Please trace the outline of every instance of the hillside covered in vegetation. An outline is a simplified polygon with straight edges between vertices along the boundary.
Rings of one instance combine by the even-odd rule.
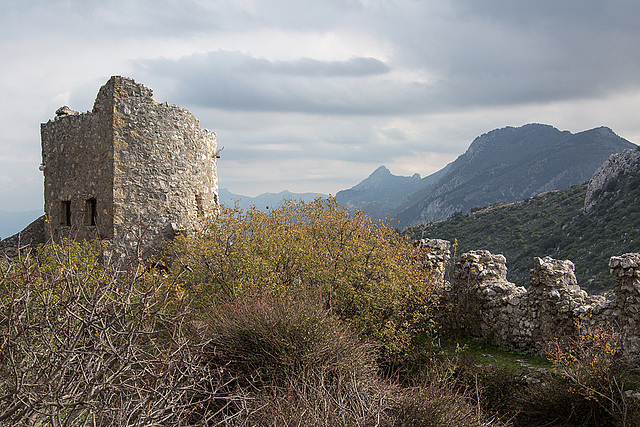
[[[615,282],[609,274],[608,262],[610,257],[640,250],[640,174],[625,174],[608,183],[606,189],[602,189],[597,203],[587,214],[583,209],[588,184],[577,185],[561,190],[549,192],[514,203],[492,206],[474,210],[468,214],[455,214],[449,219],[409,229],[407,233],[414,238],[429,237],[457,241],[457,252],[462,253],[477,249],[484,249],[505,255],[508,267],[508,279],[518,285],[527,286],[533,257],[550,256],[557,259],[568,259],[574,262],[579,285],[591,292],[601,292],[612,288]]]

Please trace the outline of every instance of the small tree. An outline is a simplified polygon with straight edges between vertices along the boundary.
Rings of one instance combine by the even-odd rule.
[[[578,333],[575,338],[554,341],[548,347],[545,355],[554,366],[554,372],[547,377],[545,383],[532,386],[520,399],[522,409],[518,417],[529,424],[533,420],[540,425],[604,425],[637,426],[640,418],[640,406],[635,399],[625,396],[622,380],[623,366],[618,354],[620,337],[610,328],[601,326],[586,326],[576,321]]]

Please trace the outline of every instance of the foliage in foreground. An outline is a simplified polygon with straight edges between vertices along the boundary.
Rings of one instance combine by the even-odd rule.
[[[226,388],[237,398],[223,409],[228,425],[377,425],[376,420],[387,419],[385,412],[391,398],[388,386],[379,378],[371,346],[365,344],[334,316],[315,303],[299,298],[291,300],[265,295],[255,295],[251,298],[234,299],[221,304],[205,315],[206,333],[210,338],[207,348],[208,360],[222,372]]]
[[[429,333],[432,327],[431,312],[436,303],[437,290],[443,285],[425,270],[421,252],[408,241],[384,224],[375,224],[362,211],[352,215],[337,206],[335,199],[317,199],[311,203],[293,202],[267,212],[251,209],[247,211],[223,206],[220,213],[198,234],[178,238],[172,248],[172,276],[198,297],[199,304],[210,306],[230,298],[259,293],[284,296],[308,290],[318,293],[326,307],[364,336],[382,344],[381,350],[385,357],[402,356],[411,346],[412,340]]]
[[[640,403],[637,399],[625,394],[625,368],[629,367],[621,360],[618,353],[620,337],[610,329],[598,326],[588,327],[578,323],[579,334],[576,338],[556,341],[547,347],[546,356],[554,365],[555,375],[546,378],[546,382],[531,388],[529,395],[522,397],[523,417],[536,419],[536,425],[546,425],[550,423],[571,426],[596,425],[636,426],[640,421]]]
[[[123,273],[99,264],[97,253],[90,245],[67,242],[65,246],[49,245],[36,254],[27,253],[19,260],[0,261],[0,424],[53,426],[160,425],[185,426],[225,425],[320,426],[338,425],[391,426],[399,425],[480,426],[479,415],[465,395],[436,383],[405,390],[379,376],[372,345],[361,342],[357,334],[317,302],[318,295],[287,295],[255,294],[250,298],[229,298],[209,308],[193,302],[192,295],[158,272],[139,269]]]
[[[197,339],[190,321],[191,313],[186,300],[178,298],[170,285],[156,281],[152,276],[140,277],[140,270],[119,274],[98,264],[98,252],[91,245],[68,242],[63,246],[48,245],[36,255],[27,252],[18,260],[0,262],[0,422],[12,425],[144,425],[159,424],[182,425],[187,409],[209,400],[219,381],[219,374],[202,361],[206,341]]]
[[[560,374],[542,375],[540,384],[529,384],[520,374],[444,353],[434,340],[427,346],[420,335],[429,332],[435,282],[424,274],[417,286],[401,289],[413,276],[402,276],[401,268],[409,266],[411,275],[423,272],[420,255],[384,227],[365,233],[371,223],[344,216],[330,204],[294,204],[269,214],[234,211],[219,218],[232,224],[215,232],[182,238],[174,248],[178,257],[168,272],[141,267],[124,272],[99,262],[99,249],[86,242],[49,245],[14,260],[0,260],[0,425],[82,426],[125,425],[226,426],[327,426],[331,425],[402,426],[559,425],[637,425],[640,415],[638,402],[623,393],[614,352],[614,336],[604,331],[583,334],[581,341],[558,347],[553,359]],[[381,347],[387,357],[402,348],[403,357],[379,366]],[[379,325],[392,322],[399,337],[379,333]],[[282,224],[269,216],[289,212]],[[224,247],[229,259],[217,259]],[[329,271],[306,270],[306,264]],[[252,247],[253,238],[264,244]],[[311,235],[318,241],[304,241]]]

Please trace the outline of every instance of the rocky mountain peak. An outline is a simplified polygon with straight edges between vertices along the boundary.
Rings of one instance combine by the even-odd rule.
[[[363,191],[388,188],[407,183],[407,181],[416,180],[421,180],[420,175],[417,173],[410,177],[400,176],[393,175],[385,165],[379,167],[365,179],[350,190]]]
[[[552,126],[534,123],[516,127],[507,127],[493,130],[474,139],[468,150],[454,161],[446,174],[431,186],[412,194],[404,201],[397,214],[400,226],[405,227],[444,219],[456,212],[467,212],[474,207],[486,206],[495,203],[509,203],[549,191],[563,188],[588,181],[596,169],[612,154],[635,146],[606,127],[595,128],[574,134],[568,131],[562,131]]]
[[[600,198],[606,193],[607,186],[622,174],[631,173],[635,174],[640,173],[640,146],[633,149],[628,149],[622,152],[612,154],[595,173],[591,179],[586,194],[584,208],[585,212],[590,212],[597,203]]]

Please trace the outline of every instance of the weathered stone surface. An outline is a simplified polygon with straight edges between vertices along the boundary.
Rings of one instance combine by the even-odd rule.
[[[124,253],[132,248],[150,247],[178,231],[187,229],[199,219],[210,215],[215,209],[218,199],[216,160],[217,141],[215,133],[200,128],[197,119],[184,108],[157,102],[152,95],[152,90],[128,78],[114,76],[99,90],[92,112],[77,113],[65,106],[58,110],[56,118],[41,125],[43,167],[45,182],[45,211],[50,220],[52,238],[57,239],[66,236],[83,239],[97,237],[111,239],[117,252]]]
[[[616,289],[616,301],[618,308],[623,309],[632,310],[640,308],[640,254],[636,253],[629,253],[621,256],[617,256],[611,257],[609,265],[611,274],[615,276],[617,284]]]
[[[571,261],[565,260],[556,260],[549,257],[542,258],[534,257],[534,268],[531,272],[530,277],[530,283],[532,287],[547,289],[555,288],[577,290],[579,289],[574,272],[574,265]]]
[[[446,270],[449,263],[451,254],[450,253],[450,249],[451,245],[449,241],[437,239],[423,239],[418,242],[418,245],[422,250],[424,254],[424,263],[427,268],[437,273],[441,280],[445,280]]]
[[[506,282],[506,276],[507,272],[505,256],[501,255],[492,255],[489,251],[483,250],[478,250],[466,253],[461,256],[459,262],[456,266],[455,275],[455,280],[465,280],[470,283]]]
[[[74,114],[78,114],[73,110],[69,108],[69,107],[65,105],[66,106],[61,107],[58,109],[55,112],[57,116],[60,116]]]

